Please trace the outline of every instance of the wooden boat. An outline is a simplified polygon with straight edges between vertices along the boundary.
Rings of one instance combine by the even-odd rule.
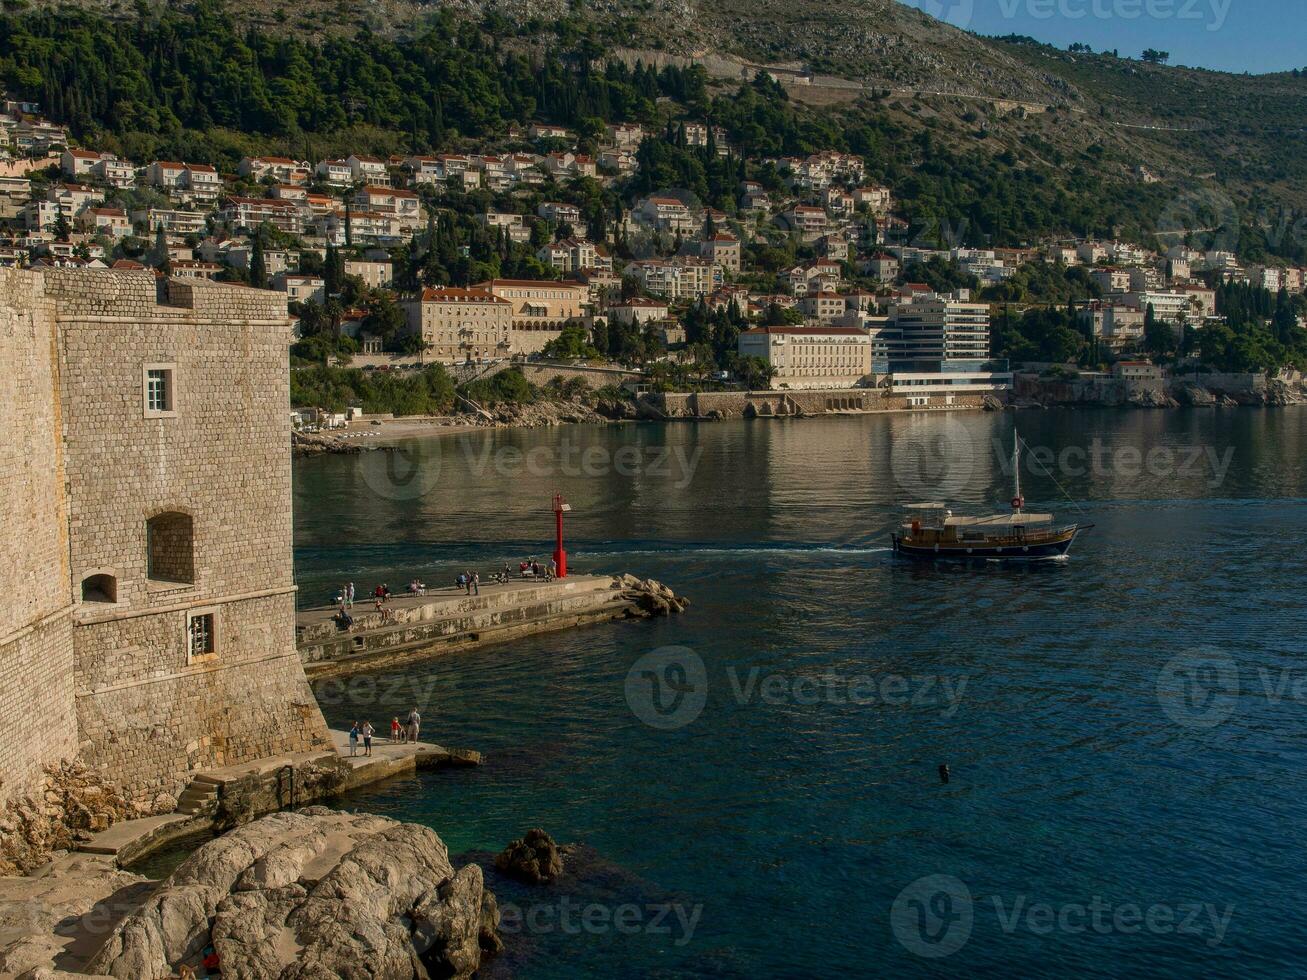
[[[1092,528],[1091,524],[1055,525],[1052,514],[1026,513],[1020,487],[1020,438],[1018,434],[1014,440],[1013,466],[1015,486],[1011,512],[984,516],[956,516],[942,503],[920,503],[909,505],[909,517],[891,537],[894,554],[918,560],[964,560],[1034,561],[1064,558],[1079,534]]]

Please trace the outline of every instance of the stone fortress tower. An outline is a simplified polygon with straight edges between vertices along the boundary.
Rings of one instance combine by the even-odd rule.
[[[76,756],[131,799],[181,793],[195,771],[329,746],[326,727],[295,652],[286,312],[281,294],[197,280],[157,280],[150,274],[109,271],[0,269],[0,433],[0,716],[11,734],[0,742],[0,804],[35,789],[45,763]]]

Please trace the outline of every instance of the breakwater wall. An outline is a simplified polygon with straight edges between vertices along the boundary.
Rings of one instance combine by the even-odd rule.
[[[663,614],[681,608],[665,599],[672,593],[656,583],[641,582],[629,576],[580,575],[552,581],[514,580],[504,584],[483,584],[477,596],[448,588],[422,596],[398,596],[388,603],[385,613],[376,611],[371,603],[360,598],[353,611],[353,623],[343,628],[331,607],[303,610],[298,615],[297,644],[304,670],[310,678],[337,676],[377,669],[518,636],[605,621]]]

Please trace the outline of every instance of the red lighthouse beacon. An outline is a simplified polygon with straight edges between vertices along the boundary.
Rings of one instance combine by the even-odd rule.
[[[566,502],[560,492],[556,492],[553,498],[553,508],[556,518],[556,546],[553,556],[556,567],[556,573],[558,578],[566,577],[566,554],[563,541],[563,517],[564,513],[571,510],[571,505]]]

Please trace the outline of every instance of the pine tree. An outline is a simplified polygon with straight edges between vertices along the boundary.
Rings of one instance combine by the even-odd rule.
[[[164,227],[161,223],[157,229],[152,255],[152,263],[165,275],[169,275],[171,271],[170,264],[170,254]]]
[[[263,244],[261,235],[256,234],[253,244],[250,261],[250,284],[256,288],[267,288],[268,280],[265,261]]]
[[[328,243],[323,267],[324,289],[326,297],[332,297],[339,293],[341,286],[338,266],[339,256],[338,250],[332,245]]]

